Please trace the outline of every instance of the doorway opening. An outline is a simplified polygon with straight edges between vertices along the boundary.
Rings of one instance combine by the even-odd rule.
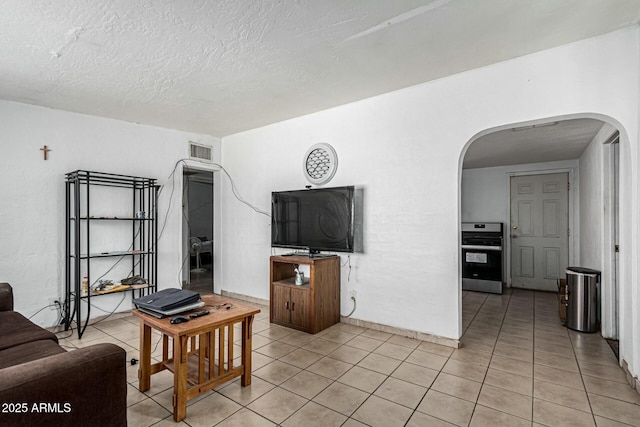
[[[505,257],[506,266],[504,278],[508,288],[542,289],[527,285],[518,285],[514,277],[534,276],[536,263],[548,262],[542,272],[549,280],[544,279],[544,291],[557,292],[556,277],[564,277],[566,265],[583,266],[601,271],[600,292],[601,333],[603,337],[615,340],[619,335],[621,304],[620,274],[624,274],[619,262],[618,243],[625,235],[619,231],[620,163],[625,161],[619,153],[620,132],[614,121],[602,116],[592,115],[541,118],[532,122],[513,124],[485,130],[469,141],[461,159],[461,187],[460,222],[492,221],[505,223],[505,252],[513,255]],[[542,244],[543,250],[539,255],[522,238],[521,232],[527,219],[534,221],[533,217],[526,217],[531,212],[524,208],[515,219],[511,215],[520,211],[512,209],[511,188],[512,178],[556,174],[568,175],[568,184],[553,185],[551,190],[560,190],[570,183],[568,194],[568,216],[562,208],[562,221],[549,221],[541,230],[544,234],[557,235],[557,240],[568,239],[568,255],[558,255],[558,249],[548,250],[552,245]],[[467,298],[460,300],[461,332],[464,328]],[[557,202],[546,203],[547,214],[557,214]],[[531,207],[524,201],[521,207]],[[544,216],[543,212],[536,215],[540,218]]]
[[[212,294],[214,290],[214,273],[213,269],[214,253],[214,181],[213,172],[189,168],[183,168],[183,175],[182,219],[183,225],[183,249],[184,256],[182,268],[182,274],[183,288],[198,292],[202,294]]]

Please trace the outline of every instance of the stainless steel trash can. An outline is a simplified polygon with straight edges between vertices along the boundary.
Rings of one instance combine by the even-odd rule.
[[[600,271],[590,269],[581,267],[569,267],[566,269],[567,289],[567,327],[580,332],[584,332],[593,333],[599,331],[599,326],[600,300],[599,291]]]

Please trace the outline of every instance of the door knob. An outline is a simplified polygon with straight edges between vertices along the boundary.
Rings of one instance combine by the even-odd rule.
[[[518,227],[517,225],[513,225],[512,228],[513,229],[515,230],[519,228]]]
[[[514,239],[518,238],[518,236],[514,234],[513,234],[510,236]]]

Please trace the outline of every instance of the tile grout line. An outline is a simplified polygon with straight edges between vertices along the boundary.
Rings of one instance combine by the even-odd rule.
[[[532,424],[534,423],[535,405],[535,382],[536,370],[535,366],[536,356],[536,292],[538,292],[534,290],[533,303],[533,313],[532,330],[533,334],[532,341],[532,371],[531,394],[531,420]]]
[[[576,354],[574,340],[569,330],[567,325],[567,332],[569,339],[571,343],[571,347],[578,370],[587,400],[593,421],[596,426],[597,422],[595,418],[595,414],[593,410],[593,407],[591,403],[591,399],[587,390],[586,384],[584,380],[584,375],[583,375],[581,366]]]
[[[447,358],[447,360],[439,370],[438,373],[431,383],[427,390],[413,410],[411,415],[405,424],[405,427],[418,410],[417,409],[422,403],[430,390],[433,390],[432,387],[435,382],[441,374],[443,369],[451,358],[455,350],[455,348]],[[473,317],[463,332],[460,341],[462,344],[462,338],[473,322],[477,316],[481,308],[484,304],[488,296],[485,296],[482,303],[478,308]],[[429,414],[426,414],[434,418],[447,422],[447,421]]]
[[[319,403],[313,401],[313,398],[309,399],[294,392],[291,393],[293,393],[307,400],[307,401],[303,407],[309,402],[313,402],[317,404],[335,412],[334,410],[323,405]],[[367,353],[372,354],[374,354],[375,350],[388,341],[391,337],[388,337],[385,341],[380,340],[376,339],[376,340],[382,342],[377,347]],[[166,409],[158,401],[154,399],[154,396],[148,396],[147,394],[147,399],[150,399],[157,403],[158,405],[164,409]],[[316,394],[314,397],[321,393],[323,391],[334,383],[339,382],[336,378],[335,380],[332,379],[332,383]],[[322,356],[320,360],[323,358],[327,357],[331,359],[340,361],[339,359],[335,359],[333,358],[328,354],[327,354],[317,353]],[[417,347],[413,349],[409,355],[402,359],[397,359],[395,360],[400,360],[402,362],[406,361],[406,360],[409,356],[411,354],[418,349]],[[344,343],[334,342],[336,341],[330,341],[340,345],[341,346],[337,348],[339,348],[348,344],[348,342]],[[390,374],[386,375],[385,382],[387,378],[391,378],[392,373],[398,368],[395,368]],[[271,383],[274,387],[275,388],[281,388],[282,383],[280,384],[275,384]],[[283,422],[285,421],[296,413],[303,408],[301,408],[296,411],[292,413],[289,417],[286,418]],[[281,359],[276,357],[273,361],[269,362],[266,366],[276,361]],[[369,394],[369,397],[375,394],[375,390],[371,393],[361,390],[362,391]],[[309,371],[305,368],[300,368],[302,373],[302,371],[306,371],[315,374],[315,373],[311,371]],[[303,346],[292,346],[298,349],[303,349]],[[353,336],[355,337],[354,338],[360,335],[366,331],[362,331],[358,334]],[[280,340],[285,337],[283,337],[273,341],[274,342],[281,342]],[[386,400],[393,403],[397,403],[381,397],[381,399]],[[106,334],[113,338],[118,339],[112,335],[108,333]],[[356,412],[359,407],[363,405],[362,404],[357,408],[355,409],[352,414]],[[219,393],[220,395],[219,391],[213,390],[211,390],[215,393]],[[241,407],[246,408],[246,406],[240,403]],[[352,419],[352,417],[347,415],[347,419]],[[357,366],[357,364],[353,364],[351,369],[356,366]],[[290,365],[291,366],[298,368],[298,367],[294,365]],[[343,415],[345,415],[344,414],[337,412],[336,413]],[[265,417],[259,414],[257,414],[263,418]],[[348,386],[348,384],[341,383],[339,384],[343,384]],[[397,404],[401,406],[406,407],[407,406]],[[319,338],[318,339],[322,338],[321,336],[315,338]],[[290,392],[292,392],[291,391],[284,389],[282,389]],[[158,344],[161,339],[161,337],[158,341]],[[371,369],[365,368],[362,369],[366,369],[370,370]],[[268,383],[270,382],[262,379]],[[380,386],[379,386],[375,389],[377,390]],[[281,362],[284,363],[289,364],[286,362]],[[326,378],[330,379],[332,378],[325,377]],[[233,398],[229,400],[233,401]],[[270,357],[270,356],[265,355],[265,356]],[[236,414],[234,413],[239,412],[237,411],[233,413]],[[233,414],[232,414],[228,416],[232,416]],[[371,371],[374,372],[378,372],[376,371]],[[292,352],[294,351],[296,350],[292,350]],[[417,365],[415,366],[419,366],[421,365]],[[360,389],[355,388],[358,390]],[[227,396],[222,395],[225,397]],[[249,408],[246,409],[250,410]],[[325,340],[328,341],[330,340]],[[344,362],[347,363],[349,362]],[[162,390],[165,391],[167,390]],[[257,397],[256,400],[258,399]],[[238,403],[240,402],[235,402]]]
[[[361,405],[365,403],[368,398],[353,411],[350,415],[346,415],[333,409],[314,401],[313,399],[337,382],[339,383],[340,382],[336,379],[332,379],[316,373],[311,371],[306,370],[310,366],[311,366],[326,357],[329,357],[330,359],[337,360],[343,362],[342,360],[331,358],[329,355],[331,352],[327,354],[317,353],[315,354],[320,354],[322,357],[317,361],[312,363],[306,367],[304,368],[300,368],[294,365],[292,365],[286,362],[281,362],[291,366],[302,370],[293,376],[279,384],[277,384],[269,383],[271,384],[275,386],[274,389],[279,388],[283,390],[294,394],[303,398],[307,400],[307,402],[302,406],[288,416],[280,423],[277,425],[280,425],[292,417],[308,404],[310,402],[312,402],[318,405],[344,416],[348,417],[345,421],[345,423],[350,419],[352,419],[351,415],[353,415]],[[308,372],[312,374],[321,376],[328,379],[333,381],[317,393],[310,399],[308,399],[304,396],[299,395],[299,394],[289,390],[282,388],[281,385],[288,381],[290,379],[298,375],[299,375],[300,372]],[[293,346],[297,349],[303,349],[304,345],[306,345],[310,342],[317,339],[322,339],[323,334],[319,336],[316,336],[310,341],[306,343],[302,346]],[[380,342],[382,343],[372,350],[368,352],[369,354],[374,353],[372,352],[390,339],[388,336],[386,340],[377,340],[376,338],[376,341],[382,341]],[[340,345],[338,347],[332,351],[332,352],[345,345],[347,344],[345,343],[339,343],[334,341],[326,340],[325,338],[325,341],[332,342]],[[355,335],[353,339],[357,337],[362,335],[362,333],[366,332],[366,329]],[[286,335],[282,337],[273,341],[274,342],[282,342],[281,339],[286,337],[288,335]],[[266,366],[272,363],[277,360],[281,360],[278,358],[273,361],[264,366]],[[353,364],[352,366],[347,372],[357,365],[358,364]],[[296,350],[292,350],[291,352],[287,353],[288,354]],[[270,382],[261,378],[264,381]],[[369,397],[373,394],[371,393]],[[256,400],[260,398],[256,398],[255,400]],[[356,348],[358,347],[354,347],[352,348]],[[308,350],[306,351],[310,351],[312,350]],[[347,363],[349,362],[345,362],[343,363]],[[360,389],[355,388],[358,390]],[[364,337],[367,338],[369,337]],[[375,338],[370,338],[373,339]],[[269,357],[271,356],[266,356]],[[366,358],[367,356],[364,357]],[[362,368],[365,369],[367,368]]]
[[[503,312],[502,319],[495,342],[492,348],[491,354],[489,360],[489,364],[487,365],[487,369],[484,375],[480,390],[476,399],[469,423],[470,424],[476,411],[478,405],[478,401],[484,387],[487,375],[491,365],[494,355],[496,346],[501,332],[504,325],[504,321],[506,317],[514,292],[510,291],[508,299],[507,306]],[[487,301],[488,297],[484,301],[478,311],[479,312]],[[475,321],[475,315],[473,319],[469,326]]]
[[[532,402],[535,401],[535,396],[533,395],[535,390],[536,353],[535,344],[537,340],[536,328],[539,326],[544,328],[547,324],[546,320],[549,320],[547,314],[544,310],[537,310],[538,307],[543,307],[544,300],[536,298],[540,293],[534,290],[534,298],[532,303],[530,303],[533,308],[532,318],[533,320],[533,335],[532,339],[533,347],[533,366],[532,368],[534,373],[533,375],[531,388],[532,396],[531,395]],[[506,333],[505,324],[505,320],[509,313],[509,308],[518,307],[513,305],[515,301],[521,299],[518,295],[514,295],[513,292],[508,295],[509,300],[506,309],[502,311],[502,321],[498,330],[497,337],[493,344],[489,359],[489,363],[486,371],[483,378],[482,382],[481,391],[485,383],[492,360],[497,356],[495,353],[496,348],[499,342],[499,338],[504,330]],[[378,390],[379,390],[383,383],[390,378],[396,378],[392,376],[399,368],[403,363],[407,363],[414,364],[411,362],[406,361],[415,351],[419,349],[419,344],[417,347],[413,348],[409,354],[401,359],[390,358],[392,359],[399,360],[400,364],[396,367],[388,374],[384,374],[385,376],[381,384],[379,384],[372,392],[364,391],[367,395],[365,401],[358,406],[350,415],[346,415],[337,411],[334,412],[346,417],[345,423],[349,422],[349,420],[357,420],[352,417],[367,400]],[[583,389],[587,396],[591,413],[595,423],[595,414],[591,405],[591,400],[589,397],[589,393],[586,393],[586,389],[585,376],[582,372],[582,368],[578,360],[577,355],[576,339],[576,335],[569,334],[568,337],[570,339],[572,354],[573,352],[573,360],[575,360],[578,366],[578,372],[581,378]],[[435,382],[441,375],[444,371],[444,368],[448,362],[452,359],[453,354],[455,351],[454,349],[446,358],[446,360],[443,365],[438,371],[436,376],[429,386],[430,387],[426,387],[426,391],[418,403],[412,411],[409,417],[405,423],[405,425],[409,423],[414,415],[418,412],[423,413],[416,410],[424,400],[429,390],[432,390],[432,387]],[[474,326],[474,321],[477,322],[479,321],[478,317],[481,313],[482,309],[487,307],[491,301],[485,298],[480,306],[473,315],[473,320],[467,324],[469,325],[465,329],[463,335],[469,330],[469,328]],[[284,420],[281,422],[283,423],[295,414],[299,412],[302,408],[308,404],[308,402],[313,402],[318,405],[328,409],[334,411],[334,410],[312,400],[318,395],[323,392],[326,388],[321,389],[315,396],[310,399],[305,398],[307,397],[302,396],[306,401],[302,407],[295,411],[291,414]],[[382,345],[390,340],[393,335],[387,337],[383,340],[376,338],[371,338],[381,342],[378,346],[372,350],[367,350],[367,355],[359,360],[362,360],[367,357],[373,354],[378,354],[383,357],[385,355],[374,352]],[[359,362],[352,364],[339,359],[334,359],[330,354],[326,354],[318,353],[320,360],[327,358],[337,360],[343,362],[348,363],[352,366],[347,370],[347,372],[357,366]],[[228,416],[225,420],[232,416],[236,414],[244,408],[250,411],[254,414],[256,414],[262,418],[267,419],[267,418],[255,412],[248,409],[246,405],[240,404],[240,408],[232,414]],[[477,405],[478,407],[479,394],[475,402],[473,410],[471,414],[470,423],[476,413]],[[154,395],[145,397],[153,401],[164,409],[166,409],[156,400],[158,396]],[[350,347],[347,342],[343,343],[334,341],[329,341],[339,345],[334,351],[345,346]],[[341,384],[350,385],[343,383],[339,382],[338,379],[331,379],[331,382],[326,386],[329,387],[337,382]],[[114,340],[121,341],[110,333],[106,331],[106,336]],[[300,372],[305,371],[316,374],[314,373],[316,372],[308,371],[309,366],[313,366],[313,363],[304,368],[300,368]],[[362,335],[366,331],[366,327],[365,329],[360,331],[354,335],[354,338]],[[154,425],[166,419],[170,419],[172,417],[170,415],[162,420],[153,421],[153,424],[148,425]],[[298,349],[303,349],[304,346],[299,346],[297,343],[291,351],[292,352]],[[288,381],[288,379],[283,382],[277,385],[273,384],[274,388],[280,388],[284,390],[281,386],[284,382]],[[220,394],[233,402],[236,401],[223,395],[218,391],[214,390],[211,392]],[[275,358],[265,365],[266,366],[277,360],[280,361],[281,357]],[[284,336],[270,342],[284,342],[280,341],[286,337]],[[383,397],[377,396],[381,399],[391,402],[396,403],[387,399]],[[533,406],[532,404],[531,422],[533,423]],[[540,337],[546,336],[546,332],[542,331]],[[440,355],[437,353],[432,353],[427,351],[428,353],[433,354]],[[407,407],[403,405],[398,404],[399,405],[411,409],[411,407]],[[262,335],[263,336],[271,340],[268,336]],[[261,397],[258,397],[252,401],[253,402]],[[542,343],[547,341],[546,339],[540,342]],[[258,353],[259,353],[258,349],[253,349]],[[370,370],[372,369],[361,367],[364,369]],[[564,407],[569,408],[568,406],[562,405]],[[299,368],[294,365],[290,365],[297,368]],[[321,336],[318,339],[322,338],[327,340]],[[288,363],[284,361],[281,362],[288,364]],[[537,304],[537,302],[541,302],[541,304]],[[413,384],[409,380],[408,383]],[[355,386],[357,390],[361,390]],[[293,392],[295,395],[301,396]],[[129,385],[133,384],[128,382]],[[423,366],[421,365],[415,365],[418,366]],[[374,372],[379,372],[375,371],[371,370]],[[503,411],[498,411],[503,413]],[[224,420],[219,421],[223,422]],[[430,416],[434,416],[427,414]],[[72,345],[71,343],[68,344]]]
[[[353,419],[359,422],[361,422],[351,416],[356,413],[359,408],[372,396],[374,396],[376,391],[381,387],[384,382],[390,378],[393,378],[392,375],[399,367],[403,362],[414,364],[410,362],[407,362],[407,358],[416,351],[418,350],[419,344],[414,348],[412,348],[410,353],[402,359],[390,358],[391,359],[400,361],[400,364],[395,368],[388,374],[384,374],[380,372],[363,367],[359,366],[360,368],[368,370],[372,372],[375,372],[385,376],[386,378],[371,392],[369,392],[339,381],[339,378],[335,379],[336,380],[326,377],[324,377],[332,380],[332,383],[328,385],[316,394],[316,395],[307,401],[312,402],[342,415],[346,415],[336,411],[331,408],[327,407],[326,406],[312,400],[325,390],[332,385],[336,383],[350,387],[368,394],[368,396],[351,414],[347,416],[347,420],[345,422],[349,420],[349,419]],[[360,360],[364,360],[367,356],[373,354],[378,354],[374,351],[379,348],[390,340],[394,336],[392,335],[384,340],[378,340],[374,338],[370,338],[382,342],[378,346],[368,352],[368,355],[364,357]],[[390,400],[380,396],[376,396],[376,397],[386,401],[400,406],[404,408],[411,409],[411,408],[396,402]],[[331,359],[346,363],[349,363],[334,358],[329,355],[332,353],[326,354],[327,355],[322,354],[323,358],[327,357]],[[336,341],[330,341],[341,345],[337,349],[343,346],[348,346],[348,341],[344,343],[334,342]],[[412,413],[409,417],[406,422],[408,423],[411,418],[417,409],[412,409]],[[306,368],[299,368],[303,371],[307,371],[313,374],[323,376],[307,370],[308,366]],[[359,332],[361,333],[355,335],[354,338],[362,335],[367,330]],[[357,362],[356,364],[352,364],[352,366],[345,374],[358,365]],[[300,408],[289,416],[288,419],[296,413],[303,408]],[[306,397],[300,395],[294,392],[291,392],[297,395],[306,399]],[[389,357],[381,354],[378,355],[385,357]],[[393,344],[403,347],[406,347],[398,344]],[[430,388],[430,386],[425,393],[426,394]],[[281,385],[276,385],[276,387],[280,387]],[[413,383],[406,381],[410,384],[414,384]],[[296,348],[300,349],[303,347],[298,347]],[[405,348],[411,348],[410,346]],[[421,366],[420,364],[415,366]],[[320,336],[316,338],[321,338]],[[447,357],[447,362],[449,359]],[[282,363],[287,363],[286,361]],[[290,365],[295,367],[295,365]],[[417,406],[419,406],[420,401]],[[302,406],[304,407],[306,405],[306,404]],[[292,352],[294,351],[296,350],[292,350]],[[314,364],[308,365],[310,366]],[[356,348],[358,347],[353,347]],[[364,349],[359,349],[362,350]],[[433,353],[428,353],[431,354]]]
[[[396,371],[398,367],[396,367],[391,373],[387,375],[385,379],[381,384],[376,387],[376,389],[369,393],[369,392],[359,389],[350,385],[339,382],[338,379],[332,380],[334,381],[315,396],[317,396],[318,395],[329,387],[337,382],[338,383],[349,387],[353,387],[354,389],[362,391],[369,394],[369,396],[356,408],[354,410],[351,414],[347,416],[347,420],[341,425],[344,425],[348,420],[352,419],[360,423],[364,424],[366,424],[352,417],[365,402],[372,396],[374,395],[375,391],[377,391],[384,382],[389,378],[391,378],[391,375]],[[389,341],[393,335],[389,336],[391,337],[387,337],[387,339],[383,341],[381,341],[382,343],[375,348],[368,352],[369,354],[361,359],[360,361],[364,360],[367,357],[375,352],[375,350],[381,346]],[[369,369],[368,368],[360,367],[360,368],[369,370],[370,371],[378,373],[380,372]],[[352,368],[350,368],[348,372],[355,367],[359,365],[357,364],[353,364]],[[390,402],[392,403],[396,403],[380,397],[376,396],[377,397]],[[410,356],[407,356],[403,359],[400,360],[403,362]],[[324,407],[327,407],[317,402],[313,402],[320,405]],[[341,346],[348,345],[348,341],[347,343],[341,344]],[[410,353],[411,355],[417,348],[417,347]],[[408,422],[413,414],[413,411],[412,414],[407,421]],[[361,335],[364,331],[359,334],[356,337]],[[324,355],[327,357],[332,358],[328,355]],[[309,401],[313,401],[311,398]],[[329,408],[327,409],[334,410],[330,408]],[[386,375],[382,373],[381,373],[382,375]],[[333,360],[337,360],[339,359],[335,359]],[[401,405],[399,406],[403,406],[405,405]],[[336,412],[338,411],[333,410]],[[358,347],[353,347],[356,348]]]

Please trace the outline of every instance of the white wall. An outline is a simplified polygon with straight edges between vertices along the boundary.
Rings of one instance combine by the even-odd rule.
[[[157,178],[159,184],[166,185],[159,199],[160,226],[168,207],[172,183],[167,180],[178,160],[188,155],[187,145],[189,140],[214,144],[216,155],[220,156],[220,141],[210,137],[15,103],[0,101],[0,256],[0,281],[10,282],[14,288],[16,309],[28,317],[46,305],[50,299],[64,296],[65,259],[65,173],[79,169]],[[174,195],[166,229],[159,245],[159,284],[161,288],[179,286],[181,224],[180,203],[182,170],[178,170]],[[102,296],[91,300],[95,305],[109,312],[115,308],[124,294]],[[46,309],[32,319],[44,326],[52,326],[56,321],[57,312]],[[40,149],[45,143],[52,150],[46,162]],[[132,306],[126,300],[117,311],[128,311]],[[106,314],[96,308],[91,311],[93,317]]]
[[[580,203],[581,235],[585,237],[580,242],[580,260],[578,265],[601,271],[601,286],[602,334],[608,338],[617,338],[617,291],[614,287],[614,276],[611,270],[615,266],[609,261],[613,258],[612,245],[607,236],[607,230],[611,228],[613,219],[606,212],[613,208],[610,203],[608,184],[611,172],[605,163],[610,145],[604,145],[616,129],[609,124],[605,124],[591,142],[579,159],[580,171]]]
[[[580,202],[581,234],[587,237],[580,242],[580,262],[583,266],[596,269],[603,269],[604,233],[603,228],[610,225],[605,223],[605,210],[610,208],[605,201],[608,197],[609,188],[607,182],[610,177],[604,175],[610,173],[605,163],[610,146],[604,143],[615,133],[616,129],[611,124],[605,124],[579,158],[580,176]]]
[[[601,137],[596,137],[590,144],[580,157],[579,162],[581,172],[580,177],[580,203],[579,207],[581,219],[580,233],[586,237],[580,244],[581,255],[580,264],[585,267],[596,269],[601,269],[602,238],[602,228],[595,225],[601,224],[603,215],[602,202],[602,144]]]
[[[622,284],[619,296],[620,300],[620,321],[621,334],[620,343],[622,356],[629,365],[630,371],[635,376],[636,390],[640,390],[640,273],[637,261],[639,257],[640,247],[640,227],[638,223],[640,208],[640,178],[638,171],[640,160],[639,150],[629,150],[626,146],[633,146],[640,143],[640,136],[637,130],[627,135],[624,131],[622,140],[625,144],[621,146],[620,157],[633,156],[630,167],[626,159],[621,162],[621,181],[620,189],[621,217],[620,222],[625,224],[620,229],[620,244],[628,245],[620,253],[622,271],[619,280],[632,281],[632,283],[626,282]],[[637,87],[628,94],[636,101],[636,120],[640,121],[640,107],[638,103],[640,99],[640,73],[636,72]],[[636,44],[636,63],[640,68],[640,46]],[[636,31],[636,41],[640,44],[640,32]],[[628,177],[631,177],[631,185],[628,184]],[[628,226],[628,222],[632,222],[632,227]]]
[[[577,160],[559,161],[473,169],[466,169],[462,171],[461,195],[461,222],[503,222],[505,227],[505,234],[504,249],[506,254],[510,254],[509,226],[510,222],[510,176],[530,174],[541,174],[555,172],[568,172],[571,185],[570,196],[570,226],[573,232],[570,238],[569,249],[569,264],[575,263],[578,258],[579,248],[577,244],[579,237],[577,225],[578,221],[578,211],[573,208],[578,198],[577,188],[578,166]],[[505,280],[509,286],[511,282],[511,258],[507,255],[505,259]]]
[[[621,345],[621,355],[633,373],[640,373],[640,276],[636,262],[639,254],[639,152],[638,148],[640,41],[638,28],[629,28],[614,33],[546,51],[225,138],[222,149],[223,164],[233,176],[243,196],[267,211],[272,190],[302,188],[305,184],[301,171],[303,154],[311,144],[322,141],[332,143],[339,156],[339,171],[330,185],[356,184],[365,188],[364,253],[351,256],[353,270],[347,283],[347,266],[342,269],[342,312],[349,312],[348,290],[358,290],[356,318],[456,339],[460,336],[459,224],[461,219],[460,166],[467,143],[480,133],[549,117],[581,117],[610,118],[621,131]],[[164,185],[177,160],[187,155],[186,140],[214,143],[220,160],[219,146],[214,138],[7,102],[0,102],[0,241],[0,281],[8,281],[15,285],[17,309],[28,315],[62,294],[64,273],[64,173],[78,168],[155,177]],[[215,214],[223,219],[216,229],[223,251],[216,260],[217,284],[230,291],[267,299],[268,295],[269,219],[253,211],[233,198],[227,180],[216,178],[222,184]],[[167,228],[159,247],[161,287],[175,286],[179,279],[181,235],[180,201],[172,199]],[[55,313],[46,310],[33,319],[47,327],[55,321]],[[168,209],[171,182],[161,196],[160,211]],[[112,309],[119,300],[115,295],[99,299],[106,309]],[[45,163],[39,148],[46,143],[53,150]],[[182,188],[180,167],[175,185]]]
[[[306,183],[301,172],[302,155],[310,145],[322,141],[333,144],[339,158],[339,170],[330,185],[356,184],[365,187],[364,230],[365,253],[352,256],[354,270],[348,284],[344,268],[342,279],[342,312],[349,311],[348,290],[358,290],[358,308],[352,317],[457,339],[461,331],[458,239],[460,216],[460,164],[467,142],[484,131],[509,127],[513,124],[552,117],[611,117],[619,123],[629,137],[622,167],[623,189],[633,197],[623,208],[623,232],[637,240],[638,188],[635,167],[638,163],[638,28],[630,28],[596,38],[546,51],[347,105],[224,138],[222,152],[225,165],[245,197],[267,210],[270,191],[303,187]],[[268,258],[270,254],[268,220],[235,201],[225,182],[221,196],[225,207],[222,230],[224,241],[223,280],[226,290],[268,299]],[[638,294],[635,261],[637,247],[623,256],[622,280],[630,284],[622,291],[629,297]],[[633,343],[623,353],[636,373],[640,348],[637,336],[626,335],[626,339]]]

